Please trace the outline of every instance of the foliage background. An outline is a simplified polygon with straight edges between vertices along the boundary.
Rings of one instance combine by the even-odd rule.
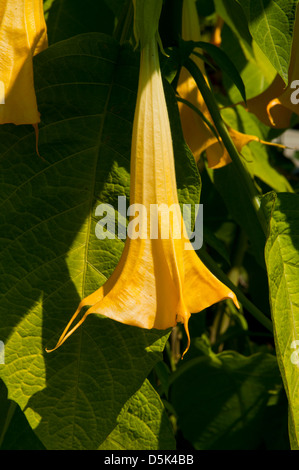
[[[290,362],[290,338],[298,337],[298,178],[295,165],[278,150],[254,142],[245,147],[242,157],[261,194],[269,228],[267,238],[262,231],[234,164],[214,172],[203,165],[198,169],[183,138],[174,90],[168,80],[170,59],[161,58],[165,89],[174,142],[176,169],[180,203],[204,203],[204,246],[198,253],[212,270],[233,286],[243,306],[239,313],[226,301],[192,317],[190,324],[192,341],[190,350],[183,361],[178,360],[186,339],[179,326],[173,331],[149,331],[123,325],[99,316],[90,316],[80,329],[55,353],[47,354],[44,349],[53,345],[81,299],[93,291],[109,277],[116,265],[123,248],[123,240],[98,240],[95,236],[95,207],[104,201],[117,208],[117,196],[129,196],[129,167],[132,124],[137,90],[139,56],[129,42],[118,43],[130,34],[130,1],[106,1],[48,0],[44,2],[50,47],[34,59],[36,93],[42,121],[39,130],[39,158],[36,154],[34,130],[29,126],[2,125],[0,129],[0,159],[1,171],[0,338],[5,344],[5,364],[0,366],[0,449],[266,449],[297,448],[299,428],[298,369]],[[257,95],[269,86],[277,71],[286,81],[290,56],[296,1],[215,0],[198,2],[204,40],[209,38],[218,12],[224,20],[222,50],[231,57],[245,85],[247,98]],[[223,117],[235,128],[270,140],[280,133],[265,126],[238,105],[223,111]],[[208,68],[218,105],[240,102],[236,77],[223,74],[216,62],[216,71]],[[176,49],[180,2],[167,0],[164,4],[160,25],[164,47]],[[257,311],[274,324],[274,334],[258,321]],[[297,117],[292,126],[297,129]]]

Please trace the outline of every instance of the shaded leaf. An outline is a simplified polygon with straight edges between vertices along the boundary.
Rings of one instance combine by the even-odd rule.
[[[240,179],[237,171],[234,165],[230,164],[225,167],[214,170],[207,169],[213,183],[214,184],[226,205],[228,212],[235,222],[243,228],[249,239],[249,249],[253,254],[260,265],[264,267],[264,251],[265,237],[261,228],[257,223],[256,214],[247,195],[244,191],[244,187]]]
[[[172,430],[162,402],[159,396],[147,380],[146,380],[142,386],[124,406],[118,417],[118,423],[116,427],[99,448],[99,450],[168,450],[175,449],[175,442]]]
[[[249,357],[245,357],[233,351],[227,351],[212,357],[200,357],[189,361],[179,368],[173,378],[173,382],[170,391],[171,401],[176,411],[178,418],[178,423],[186,439],[191,442],[196,449],[203,450],[239,450],[254,449],[258,447],[262,440],[264,422],[268,401],[272,393],[276,394],[281,386],[281,381],[275,357],[267,354],[258,353]]]
[[[103,1],[86,0],[83,7],[81,0],[47,0],[45,3],[45,12],[47,21],[47,25],[49,44],[53,44],[79,34],[91,32],[99,32],[108,34],[112,34],[114,29],[114,16],[109,6]]]
[[[0,450],[44,450],[45,448],[39,440],[29,424],[24,414],[16,403],[7,398],[7,390],[3,382],[0,379],[0,401],[1,405],[0,418]]]
[[[196,43],[198,48],[199,47],[203,49],[208,53],[224,74],[226,74],[231,81],[232,81],[239,91],[242,98],[246,103],[246,92],[243,80],[237,69],[234,64],[225,51],[214,45],[209,43],[200,41],[200,42]]]

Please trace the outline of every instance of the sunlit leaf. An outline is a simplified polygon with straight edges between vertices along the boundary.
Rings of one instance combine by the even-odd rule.
[[[299,342],[299,300],[298,296],[299,288],[299,248],[298,244],[299,238],[299,196],[296,194],[280,193],[276,195],[271,193],[263,199],[269,216],[270,229],[265,251],[265,256],[267,267],[270,292],[270,302],[275,334],[277,357],[289,402],[290,412],[291,441],[293,448],[298,448],[299,438],[299,390],[298,386],[299,368],[298,346]]]

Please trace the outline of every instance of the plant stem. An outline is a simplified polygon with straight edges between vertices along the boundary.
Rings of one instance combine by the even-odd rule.
[[[8,408],[6,415],[5,421],[0,435],[0,448],[1,448],[5,435],[10,423],[16,409],[16,403],[12,401],[11,401]]]
[[[131,0],[127,0],[124,5],[122,12],[115,30],[114,35],[115,38],[119,43],[121,45],[126,41],[130,39],[133,21],[134,14],[133,5]]]
[[[243,229],[240,229],[237,239],[236,248],[233,255],[232,266],[230,270],[227,275],[227,278],[238,288],[240,275],[240,270],[243,264],[244,257],[247,247],[247,236]],[[211,328],[211,343],[214,344],[217,342],[219,337],[222,336],[229,326],[231,322],[231,316],[227,312],[227,308],[218,308],[213,324]],[[219,347],[221,346],[219,343]]]
[[[242,304],[265,328],[273,334],[273,328],[271,320],[260,311],[235,285],[223,272],[205,250],[202,249],[197,252],[199,256],[202,261],[207,267],[215,276],[232,290],[236,295],[238,299]]]
[[[268,228],[266,219],[261,206],[260,195],[249,173],[244,165],[234,144],[231,138],[228,130],[222,118],[217,104],[209,87],[208,86],[204,77],[192,59],[188,58],[183,64],[193,77],[202,95],[213,120],[216,128],[231,158],[231,159],[237,170],[240,178],[243,182],[249,198],[253,206],[258,219],[266,237]]]

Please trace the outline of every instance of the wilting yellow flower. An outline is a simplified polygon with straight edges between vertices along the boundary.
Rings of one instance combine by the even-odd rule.
[[[231,162],[231,158],[223,145],[219,136],[217,137],[199,115],[185,103],[179,102],[178,104],[180,112],[182,126],[184,137],[195,158],[196,162],[198,162],[202,153],[205,151],[209,167],[215,169],[220,168]],[[199,108],[203,115],[212,123],[212,119],[201,94],[193,78],[184,67],[180,73],[180,81],[177,88],[179,95]],[[257,141],[263,143],[267,143],[260,140],[257,136],[245,134],[235,130],[228,126],[229,134],[239,153],[243,147],[252,141]]]
[[[179,322],[183,323],[189,340],[188,322],[191,314],[200,311],[221,300],[230,298],[238,305],[235,295],[208,270],[196,254],[186,234],[186,230],[178,202],[171,132],[161,76],[157,43],[155,35],[144,46],[142,42],[139,82],[132,137],[130,202],[131,206],[137,204],[145,210],[146,216],[142,224],[143,228],[141,237],[128,236],[119,263],[109,280],[94,293],[82,300],[77,310],[66,327],[56,346],[59,347],[82,323],[90,313],[100,314],[125,324],[150,329],[154,328],[163,330],[174,326]],[[168,209],[157,220],[157,231],[155,236],[148,218],[152,207],[162,207]],[[74,321],[84,306],[91,306],[77,324],[72,327]],[[168,210],[174,207],[170,224],[167,215]],[[129,225],[135,221],[131,218]]]
[[[5,104],[0,104],[0,123],[29,124],[37,124],[40,120],[40,116],[38,111],[34,87],[33,66],[33,56],[47,47],[47,37],[46,26],[43,11],[43,0],[1,0],[0,5],[0,81],[3,83]]]
[[[294,91],[292,84],[294,81],[299,79],[299,56],[298,52],[299,42],[299,6],[297,6],[293,37],[290,63],[288,73],[288,83],[287,87],[281,77],[277,75],[271,85],[261,94],[251,99],[247,100],[247,110],[255,115],[266,125],[278,128],[285,128],[289,127],[292,114],[294,113],[299,115],[299,105],[292,102],[291,96]]]
[[[211,40],[210,42],[215,45],[215,46],[220,47],[222,40],[222,29],[224,24],[224,20],[218,15],[217,14],[217,18],[216,22],[212,35]]]
[[[205,151],[209,167],[215,169],[220,168],[230,163],[231,159],[219,136],[217,138],[210,128],[204,121],[198,113],[185,103],[179,102],[178,104],[184,137],[195,158],[196,162],[198,162],[202,153]],[[201,93],[198,88],[195,81],[189,72],[183,67],[180,73],[177,90],[179,96],[199,109],[206,119],[213,125],[213,121]],[[200,27],[195,0],[184,0],[183,5],[182,32],[182,38],[187,41],[191,40],[196,42],[201,40]],[[244,134],[228,126],[227,125],[230,136],[239,152],[241,152],[242,148],[252,141],[257,141],[267,145],[268,143],[260,140],[257,136]],[[203,60],[192,53],[192,59],[208,81]]]
[[[269,105],[275,96],[279,96],[283,92],[285,85],[282,79],[278,74],[275,78],[269,87],[260,94],[255,97],[248,99],[246,105],[244,103],[240,103],[250,112],[256,115],[261,122],[268,126],[272,126],[272,119],[269,113]],[[292,112],[287,109],[279,116],[275,111],[275,119],[277,123],[279,118],[279,123],[278,127],[288,127],[289,125]]]
[[[217,138],[210,128],[198,114],[185,103],[179,102],[178,105],[180,113],[183,133],[185,139],[195,158],[197,163],[205,150],[209,168],[219,168],[231,162],[231,158],[222,143]],[[192,105],[197,107],[209,122],[213,125],[213,120],[207,108],[201,93],[198,88],[195,81],[189,72],[183,67],[180,73],[177,88],[178,95],[185,100],[189,101]],[[182,38],[187,41],[200,41],[201,37],[199,21],[195,0],[183,0],[182,25]],[[192,53],[191,57],[203,74],[208,84],[208,81],[203,60]]]

